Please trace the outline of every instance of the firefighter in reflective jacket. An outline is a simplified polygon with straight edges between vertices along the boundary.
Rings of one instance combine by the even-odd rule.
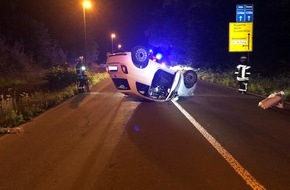
[[[84,91],[90,92],[89,81],[87,76],[85,64],[84,66],[83,61],[83,57],[81,56],[78,60],[76,67],[77,77],[77,82],[78,92],[81,93],[86,92]]]
[[[247,65],[246,64],[247,57],[246,56],[242,56],[240,59],[240,64],[236,67],[237,69],[236,73],[235,71],[236,78],[238,82],[239,86],[238,92],[243,93],[243,94],[247,92],[248,83],[249,79],[249,77],[251,73],[248,71],[251,67]]]
[[[76,70],[78,81],[84,78],[85,74],[85,65],[83,63],[83,56],[80,56],[77,61],[77,63],[75,67],[76,67]]]

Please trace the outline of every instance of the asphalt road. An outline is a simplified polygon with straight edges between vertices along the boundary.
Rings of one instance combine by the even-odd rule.
[[[259,101],[264,98],[251,95],[241,95],[234,90],[203,82],[199,82],[195,96],[188,99],[181,99],[177,103],[169,102],[164,103],[144,102],[126,97],[116,91],[109,78],[95,87],[91,93],[77,95],[22,126],[24,130],[24,135],[5,135],[0,137],[0,190],[52,190],[67,190],[71,189],[96,190],[144,190],[151,189],[155,190],[230,189],[290,189],[290,117],[290,108],[288,104],[284,109],[273,109],[263,110],[257,106]]]

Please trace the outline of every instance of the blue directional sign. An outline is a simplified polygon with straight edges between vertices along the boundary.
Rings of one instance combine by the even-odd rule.
[[[236,22],[253,22],[254,12],[254,8],[253,4],[237,4],[236,7]]]

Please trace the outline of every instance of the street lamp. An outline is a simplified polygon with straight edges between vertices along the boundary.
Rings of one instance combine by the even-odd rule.
[[[85,48],[85,54],[84,58],[85,56],[84,62],[88,61],[87,60],[87,41],[86,26],[86,9],[92,8],[91,7],[91,2],[88,0],[84,0],[83,3],[83,10],[84,26],[84,32]]]
[[[114,50],[113,45],[114,38],[117,36],[113,33],[111,34],[112,44],[112,48],[111,52],[113,53],[113,48]]]
[[[118,44],[118,49],[119,51],[122,47],[122,45],[120,44]]]

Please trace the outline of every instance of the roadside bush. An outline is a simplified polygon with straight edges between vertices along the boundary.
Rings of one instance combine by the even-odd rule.
[[[290,101],[290,89],[289,82],[290,84],[290,79],[288,75],[281,75],[274,77],[270,79],[268,78],[264,78],[258,75],[251,75],[248,87],[248,92],[264,96],[268,96],[270,94],[274,92],[278,92],[282,90],[285,92],[286,96],[286,101]],[[235,71],[230,71],[218,72],[208,69],[209,70],[203,69],[198,69],[196,71],[200,80],[204,80],[209,82],[214,83],[233,88],[237,88],[237,82],[233,74],[234,72]]]
[[[50,90],[59,90],[64,88],[75,83],[76,83],[77,76],[75,70],[71,68],[64,69],[64,68],[58,66],[56,67],[51,68],[45,76],[44,79],[47,80],[47,85]]]
[[[30,66],[30,62],[29,58],[24,52],[24,48],[22,43],[16,42],[12,45],[8,45],[5,38],[0,34],[0,75],[3,76],[8,76],[12,74],[14,74],[20,71],[26,71]]]

